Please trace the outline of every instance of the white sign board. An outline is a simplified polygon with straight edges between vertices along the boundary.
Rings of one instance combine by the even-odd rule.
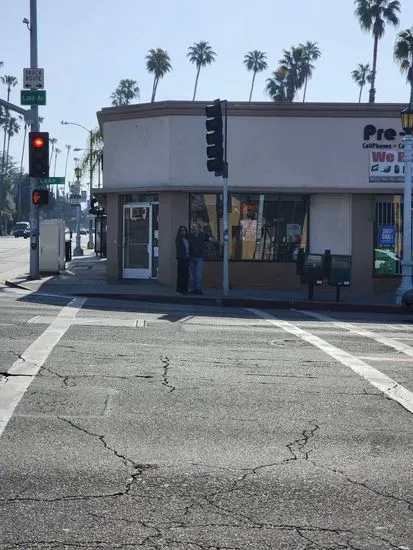
[[[23,87],[27,89],[44,89],[44,68],[38,68],[34,69],[30,68],[23,68]]]
[[[369,168],[369,182],[404,182],[404,159],[403,150],[390,149],[381,151],[374,150],[369,152],[370,157]]]
[[[71,205],[81,206],[80,205],[80,199],[78,198],[69,198],[69,201]]]
[[[84,192],[82,189],[81,194],[81,200],[82,202],[86,202],[87,200],[87,193],[86,189]]]

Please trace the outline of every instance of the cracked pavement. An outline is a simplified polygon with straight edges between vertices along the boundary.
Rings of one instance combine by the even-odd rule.
[[[413,550],[413,508],[411,472],[413,450],[412,415],[324,353],[243,311],[149,304],[121,305],[108,300],[88,300],[42,367],[19,404],[0,440],[0,550],[94,548],[98,549],[135,548],[162,550]],[[26,324],[35,315],[54,318],[62,304],[0,297],[0,324],[5,344],[0,351],[1,376],[46,327],[41,324]],[[361,349],[364,354],[381,356],[390,351],[379,344],[332,329],[330,340],[346,349]],[[330,339],[321,323],[309,322],[294,312],[283,312],[284,318],[300,322]],[[399,373],[413,386],[413,379],[408,364],[400,363]],[[139,327],[124,322],[139,319]],[[389,369],[396,370],[397,364],[389,362]]]

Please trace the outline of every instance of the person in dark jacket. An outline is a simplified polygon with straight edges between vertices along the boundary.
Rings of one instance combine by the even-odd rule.
[[[191,228],[191,232],[188,237],[190,246],[189,250],[190,260],[190,266],[192,285],[191,293],[203,295],[202,286],[203,264],[204,262],[205,246],[208,241],[215,241],[210,236],[200,231],[200,226],[198,223],[194,223]]]
[[[189,265],[189,246],[188,231],[186,227],[182,225],[178,229],[175,241],[176,248],[177,270],[177,275],[176,292],[182,294],[188,294]]]

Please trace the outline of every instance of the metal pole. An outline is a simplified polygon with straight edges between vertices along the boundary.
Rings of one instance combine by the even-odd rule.
[[[223,255],[223,295],[228,297],[229,287],[229,244],[228,221],[228,174],[227,151],[227,101],[222,102],[225,104],[224,131],[225,131],[224,144],[223,180],[223,242],[224,246]]]
[[[30,178],[30,230],[31,234],[30,239],[30,279],[40,279],[39,264],[39,206],[35,206],[32,201],[32,194],[38,184],[37,178]],[[30,0],[30,68],[38,68],[37,33],[37,0]],[[33,104],[30,109],[31,113],[31,131],[39,131],[38,106]]]
[[[80,202],[76,207],[76,244],[75,248],[73,252],[73,256],[83,256],[83,250],[81,246],[80,228],[81,222],[81,207]],[[76,194],[80,194],[80,179],[77,175],[77,180],[74,187]]]
[[[413,288],[412,279],[412,239],[411,216],[412,175],[413,147],[413,136],[407,135],[403,138],[404,148],[404,202],[403,225],[403,249],[402,272],[402,278],[400,287],[396,291],[396,303],[401,304],[403,294]]]
[[[92,131],[90,131],[89,140],[90,138],[90,148],[89,153],[90,157],[89,162],[89,176],[90,180],[89,187],[89,194],[90,206],[91,204],[92,196],[92,192],[93,164],[93,160],[92,158],[93,154]],[[93,222],[92,217],[89,217],[89,240],[87,246],[88,249],[94,249],[93,234]]]

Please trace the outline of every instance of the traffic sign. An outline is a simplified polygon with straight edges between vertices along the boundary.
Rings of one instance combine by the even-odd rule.
[[[23,87],[33,90],[40,89],[44,88],[44,69],[40,68],[23,68]]]
[[[64,185],[65,183],[65,178],[63,177],[50,177],[48,178],[44,178],[40,180],[40,183],[44,185]]]
[[[46,90],[21,90],[21,105],[46,105]]]
[[[87,193],[86,189],[84,192],[82,189],[81,194],[81,200],[82,202],[86,202],[87,200]]]

